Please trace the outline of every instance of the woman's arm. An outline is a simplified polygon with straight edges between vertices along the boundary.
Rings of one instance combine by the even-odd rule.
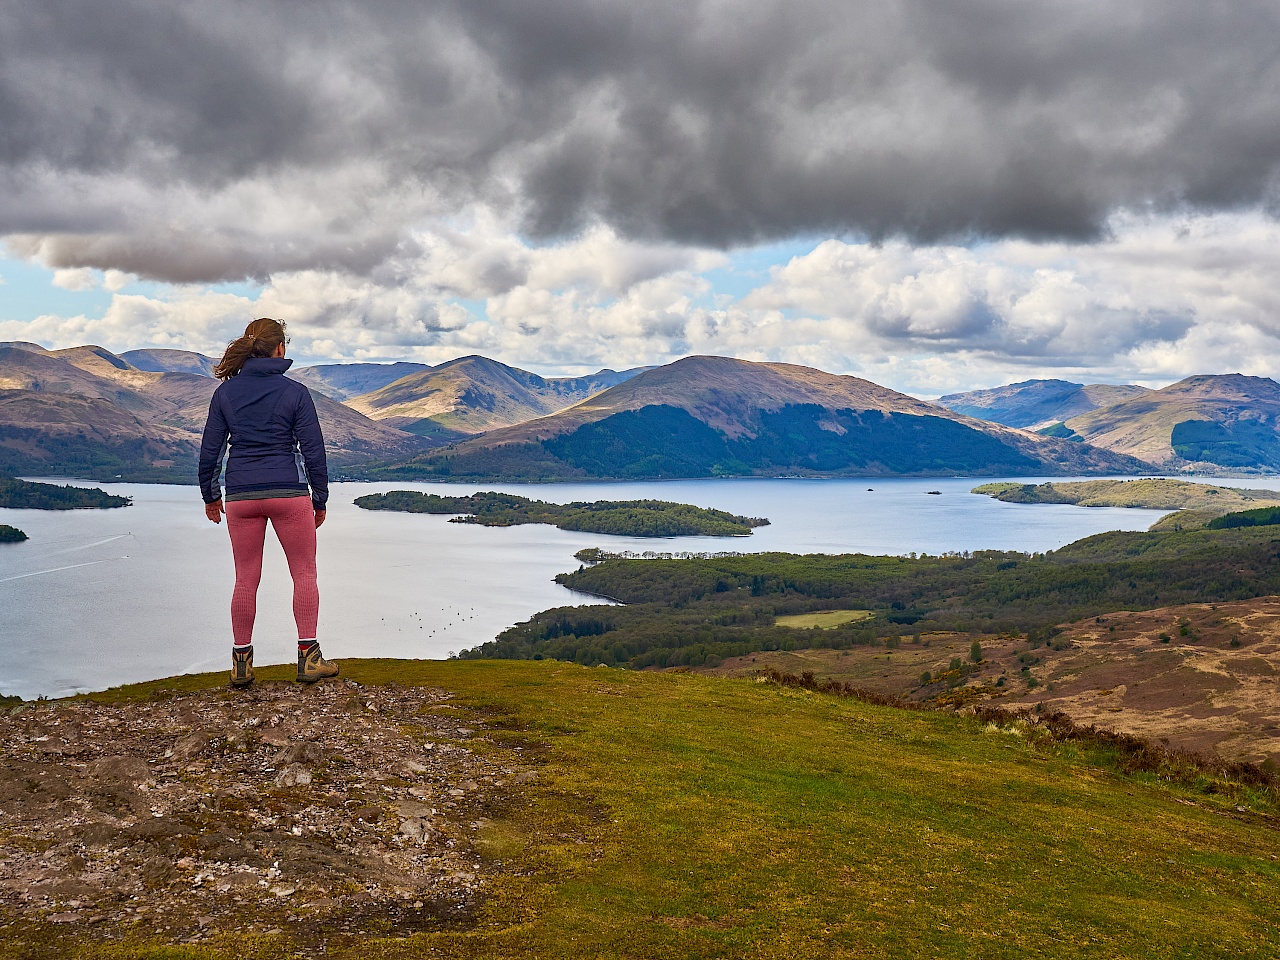
[[[301,390],[295,418],[294,431],[305,466],[318,528],[323,521],[328,499],[328,484],[327,461],[323,437],[313,399],[305,385]]]
[[[198,467],[198,477],[203,499],[206,505],[206,515],[213,522],[220,523],[222,510],[222,494],[219,481],[219,474],[229,435],[229,429],[221,409],[220,399],[216,390],[210,402],[209,411],[202,437]]]

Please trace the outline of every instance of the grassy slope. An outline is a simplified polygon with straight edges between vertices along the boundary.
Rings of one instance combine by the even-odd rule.
[[[481,710],[505,729],[493,739],[542,744],[540,778],[492,829],[491,851],[523,869],[501,880],[476,928],[359,944],[331,955],[358,957],[870,957],[1275,956],[1280,950],[1280,834],[1259,815],[1235,813],[1236,802],[1106,771],[1101,757],[1073,755],[1073,748],[1042,746],[952,715],[908,712],[746,681],[583,668],[561,663],[348,661],[343,672],[362,682],[428,683],[457,691],[456,706]],[[287,933],[205,947],[61,945],[62,957],[292,956]],[[221,674],[146,685],[111,694],[113,699],[143,696],[150,690],[221,683]],[[27,956],[8,938],[0,938],[0,957]]]

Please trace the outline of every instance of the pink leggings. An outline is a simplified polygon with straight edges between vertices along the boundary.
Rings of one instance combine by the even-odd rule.
[[[236,581],[231,602],[231,614],[234,643],[240,645],[251,643],[256,610],[256,596],[261,577],[266,526],[269,519],[284,550],[294,585],[293,608],[299,639],[316,638],[319,598],[317,583],[315,516],[310,496],[253,500],[228,501],[225,506],[235,565]]]

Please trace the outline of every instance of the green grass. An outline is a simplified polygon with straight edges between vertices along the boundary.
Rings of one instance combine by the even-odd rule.
[[[1117,773],[1105,753],[986,728],[977,720],[942,713],[912,712],[751,681],[580,667],[562,662],[439,662],[345,661],[343,673],[366,684],[390,680],[443,686],[456,692],[452,707],[480,711],[497,728],[485,750],[519,744],[541,758],[540,776],[490,828],[490,844],[516,869],[497,882],[475,928],[366,942],[329,955],[351,957],[709,958],[714,957],[1273,957],[1280,954],[1280,835],[1266,813],[1235,811],[1265,798],[1229,797]],[[225,941],[225,948],[67,945],[64,957],[293,956],[287,930],[271,939]],[[221,683],[222,674],[141,685],[100,696],[115,701]],[[0,958],[22,956],[0,941]]]
[[[785,627],[801,629],[829,629],[843,624],[855,622],[873,617],[875,612],[866,610],[835,610],[803,614],[780,616],[776,618],[775,625]]]

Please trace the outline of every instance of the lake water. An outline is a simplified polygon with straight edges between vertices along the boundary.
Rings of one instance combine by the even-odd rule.
[[[769,551],[896,554],[992,549],[1046,551],[1100,531],[1148,528],[1163,512],[1059,505],[1012,505],[968,493],[978,480],[958,478],[877,480],[757,479],[538,485],[413,484],[333,484],[327,524],[319,532],[320,638],[327,657],[439,658],[491,639],[503,629],[549,607],[593,601],[552,583],[555,574],[577,568],[574,552],[591,546],[618,551]],[[57,512],[0,509],[0,521],[24,529],[32,539],[20,545],[0,545],[0,694],[58,696],[181,673],[221,669],[229,663],[229,599],[234,573],[226,529],[207,522],[195,487],[115,484],[108,489],[135,498],[125,509]],[[694,504],[772,520],[748,538],[639,539],[568,532],[540,524],[498,529],[448,522],[446,517],[363,511],[351,503],[360,494],[412,487],[451,496],[492,488],[550,501],[654,498]],[[288,572],[278,543],[269,535],[255,636],[256,662],[287,663],[296,657]],[[1280,488],[1278,479],[1242,481],[1238,485]]]

